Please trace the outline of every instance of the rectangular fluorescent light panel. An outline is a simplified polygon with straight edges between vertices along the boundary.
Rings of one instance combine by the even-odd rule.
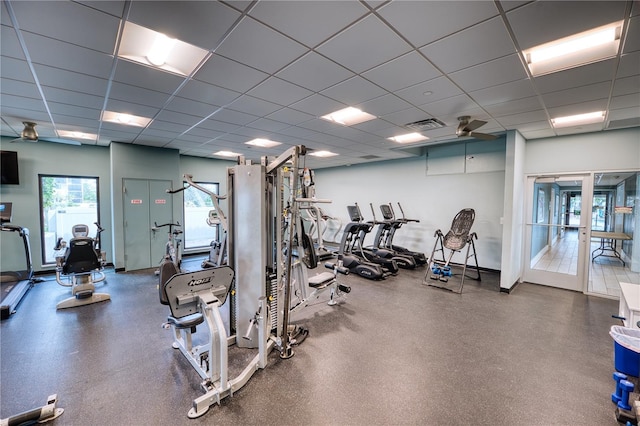
[[[245,144],[259,147],[268,148],[274,147],[280,145],[281,143],[282,142],[272,141],[267,139],[257,138],[250,141],[246,142],[245,143]]]
[[[419,133],[416,132],[400,135],[393,137],[389,137],[388,139],[398,143],[409,143],[421,141],[426,140],[430,139],[429,138]]]
[[[320,118],[340,124],[344,125],[349,126],[357,124],[371,120],[376,118],[375,116],[362,111],[359,109],[352,107],[348,107],[323,116]]]
[[[331,151],[322,150],[320,151],[315,151],[310,153],[309,155],[321,158],[332,157],[332,156],[336,156],[339,154],[335,153],[331,152]]]
[[[85,133],[77,131],[58,130],[58,134],[60,138],[67,138],[76,139],[89,140],[96,141],[97,137],[97,135],[95,134]]]
[[[604,111],[598,111],[589,113],[553,118],[551,120],[554,128],[558,128],[574,126],[578,125],[591,124],[605,121],[604,120]]]
[[[101,120],[107,122],[137,127],[145,127],[151,122],[151,118],[144,117],[104,110],[102,114]]]
[[[176,39],[172,39],[166,35],[135,24],[126,20],[118,53],[118,56],[138,63],[165,71],[185,76],[191,75],[209,53],[208,51]]]
[[[225,157],[237,157],[241,155],[240,153],[230,152],[232,151],[226,151],[222,150],[214,153],[212,154],[215,155]]]
[[[623,21],[613,23],[532,48],[523,51],[530,70],[534,76],[546,74],[572,68],[613,57],[618,53]]]

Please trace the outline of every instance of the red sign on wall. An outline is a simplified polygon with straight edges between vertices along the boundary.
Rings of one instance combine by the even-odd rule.
[[[155,202],[155,204],[166,204],[166,199],[156,199]]]
[[[141,199],[132,199],[131,202],[131,204],[142,204],[143,202],[143,200]]]

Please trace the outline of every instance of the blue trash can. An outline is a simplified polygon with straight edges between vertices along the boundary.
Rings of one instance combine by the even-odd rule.
[[[614,342],[614,366],[617,371],[631,376],[640,377],[640,329],[633,329],[621,326],[612,326],[610,332]]]

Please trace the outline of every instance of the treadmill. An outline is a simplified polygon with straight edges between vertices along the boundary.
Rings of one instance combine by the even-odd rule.
[[[23,243],[26,261],[26,269],[18,271],[2,271],[0,274],[1,294],[0,309],[0,319],[4,320],[10,317],[16,310],[19,304],[29,290],[33,287],[34,283],[33,277],[34,273],[31,256],[29,240],[29,230],[23,227],[10,224],[12,213],[12,203],[8,202],[4,202],[0,204],[0,230],[3,232],[14,232],[21,238]]]

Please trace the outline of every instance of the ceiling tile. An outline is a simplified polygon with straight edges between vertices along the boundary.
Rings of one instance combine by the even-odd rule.
[[[248,92],[247,94],[258,98],[284,106],[291,104],[313,94],[314,92],[288,82],[276,77],[270,77]]]
[[[414,51],[409,53],[385,63],[364,73],[363,76],[368,79],[389,91],[393,91],[405,88],[434,78],[443,75],[421,55]]]
[[[78,3],[84,4],[86,6],[99,10],[117,17],[122,18],[124,11],[125,1],[121,0],[74,0]]]
[[[336,100],[348,105],[352,106],[363,102],[383,95],[387,93],[386,91],[373,84],[359,76],[355,76],[336,85],[322,91],[321,94],[328,97]]]
[[[282,108],[282,106],[274,103],[265,101],[248,95],[243,95],[235,100],[226,107],[229,109],[239,111],[256,116],[263,116],[274,112]]]
[[[171,111],[183,113],[202,118],[207,117],[220,107],[208,104],[179,97],[175,97],[166,105],[166,109]]]
[[[636,108],[636,115],[640,116],[640,94],[636,93],[632,94],[612,97],[610,107],[611,110],[626,108]]]
[[[170,94],[174,93],[184,80],[184,77],[165,72],[154,68],[141,65],[125,60],[119,60],[114,77],[114,81],[140,87],[146,89]],[[159,107],[162,105],[156,105]]]
[[[107,54],[113,53],[120,22],[118,18],[78,3],[67,1],[15,1],[11,3],[20,29],[26,32],[43,35],[49,38],[62,41]],[[50,19],[41,19],[42,15]],[[77,36],[82,33],[82,37]]]
[[[178,97],[189,99],[200,102],[218,106],[223,106],[228,104],[241,95],[240,93],[197,80],[189,80],[181,89],[177,94]]]
[[[316,117],[322,116],[346,107],[347,105],[336,101],[319,94],[315,94],[311,96],[293,104],[289,107],[310,114]]]
[[[380,116],[404,110],[410,108],[412,105],[395,95],[391,94],[387,94],[367,101],[355,104],[353,105],[373,115]]]
[[[88,75],[61,69],[48,67],[34,63],[34,68],[40,84],[46,86],[64,89],[71,87],[76,91],[99,96],[104,96],[107,90],[108,80],[94,77]]]
[[[379,117],[398,126],[403,126],[409,123],[430,118],[427,113],[422,110],[418,108],[412,108],[408,109]]]
[[[74,91],[44,86],[42,88],[44,95],[48,102],[56,102],[75,105],[93,109],[102,109],[104,104],[104,97],[92,95]]]
[[[461,94],[462,92],[458,87],[447,78],[443,76],[397,91],[396,94],[406,101],[411,103],[414,105],[422,105],[428,102],[432,102]]]
[[[632,93],[640,93],[640,75],[634,75],[636,76],[618,79],[614,82],[613,96],[619,96]]]
[[[512,54],[516,53],[515,48],[500,17],[496,17],[428,45],[420,50],[427,58],[443,71],[448,73]]]
[[[315,116],[299,111],[289,108],[284,108],[266,116],[267,118],[282,122],[291,125],[295,125],[315,118]]]
[[[268,77],[268,75],[262,72],[218,55],[213,55],[200,69],[195,75],[194,79],[230,90],[243,93],[256,85]]]
[[[73,105],[54,102],[47,102],[51,113],[54,117],[54,120],[56,115],[63,115],[82,118],[89,119],[93,120],[93,126],[97,127],[98,122],[100,119],[101,113],[101,109],[92,109]]]
[[[131,5],[128,20],[145,27],[207,50],[215,49],[226,33],[240,16],[239,12],[220,2],[182,1],[133,1]]]
[[[534,78],[534,83],[542,94],[590,84],[611,80],[614,73],[615,60],[610,59],[558,72],[537,77]]]
[[[263,131],[270,132],[276,132],[283,129],[289,127],[289,124],[265,118],[261,118],[250,123],[246,126]]]
[[[518,55],[514,54],[494,60],[459,71],[450,74],[450,77],[464,90],[469,92],[526,78],[527,76],[518,57]]]
[[[616,77],[617,78],[627,77],[631,76],[636,75],[640,72],[640,51],[635,52],[624,55],[621,56]]]
[[[375,16],[368,16],[320,46],[316,51],[341,64],[354,72],[359,73],[379,65],[410,51],[411,47],[387,26]]]
[[[455,96],[434,102],[432,102],[418,106],[435,118],[452,114],[457,116],[464,115],[470,115],[464,113],[473,110],[479,110],[479,106],[468,96],[464,94]]]
[[[153,118],[160,111],[159,108],[126,102],[114,99],[109,99],[105,108],[106,110],[149,118]]]
[[[162,106],[168,101],[170,94],[147,89],[117,82],[112,82],[111,89],[109,93],[110,99],[140,104],[150,106]]]
[[[304,54],[308,49],[258,22],[253,19],[245,17],[224,41],[215,53],[271,74],[281,69],[297,58]]]
[[[606,97],[605,99],[593,100],[585,102],[579,102],[574,104],[564,105],[548,109],[551,118],[566,116],[605,110],[607,105],[607,101]]]
[[[0,81],[0,90],[2,94],[10,95],[14,95],[18,97],[22,97],[36,99],[41,99],[41,95],[36,84],[27,82],[19,81],[12,81],[5,78],[3,73],[3,77]]]
[[[492,2],[480,1],[398,1],[389,3],[379,10],[380,15],[394,26],[402,30],[403,34],[415,47],[420,47],[434,41],[497,15],[498,12]]]
[[[3,61],[5,57],[15,58],[21,60],[26,60],[24,53],[17,36],[14,28],[9,26],[2,25],[0,28],[0,51],[2,54]],[[2,2],[3,7],[5,2]]]
[[[241,112],[236,111],[224,108],[216,112],[211,118],[216,120],[238,125],[245,125],[253,121],[259,117]]]
[[[545,94],[543,97],[543,102],[547,108],[551,108],[559,106],[572,104],[599,99],[606,99],[611,91],[611,81],[610,81],[582,86]]]
[[[583,1],[578,3],[571,1],[535,1],[507,13],[506,15],[520,48],[526,49],[561,38],[617,21],[624,18],[625,1]]]
[[[640,16],[637,16],[630,19],[629,24],[628,32],[625,43],[623,47],[623,53],[636,52],[640,50]],[[635,2],[638,3],[638,1]]]
[[[310,47],[315,46],[341,30],[354,21],[365,15],[369,11],[357,2],[349,1],[307,1],[302,2],[290,1],[274,1],[260,2],[250,11],[250,15],[272,27]]]
[[[514,125],[519,125],[527,123],[541,122],[547,119],[546,113],[542,110],[537,110],[528,112],[515,114],[511,115],[502,116],[496,119],[499,123],[499,124],[508,129],[513,128]]]
[[[290,82],[314,91],[320,91],[326,88],[349,78],[355,74],[341,66],[314,52],[310,52],[277,74],[277,76]]]
[[[199,122],[203,118],[201,117],[179,112],[167,110],[162,110],[157,114],[156,119],[166,122],[179,124],[187,128],[193,126]],[[181,130],[180,133],[184,131],[185,130]]]
[[[191,130],[193,131],[197,129],[212,130],[222,133],[232,132],[242,125],[220,121],[218,120],[208,119],[198,124],[197,128]]]
[[[113,62],[113,56],[93,50],[48,38],[39,35],[27,33],[23,33],[23,37],[33,64],[34,63],[50,66],[105,79],[109,78]]]
[[[532,97],[518,99],[510,101],[505,101],[488,105],[484,105],[482,108],[494,117],[499,117],[503,115],[507,115],[520,113],[538,110],[543,107],[538,96],[530,96]]]
[[[470,95],[479,105],[491,105],[506,102],[510,100],[532,97],[536,95],[535,90],[530,80],[526,79],[518,80],[503,84],[475,91],[470,91]]]

